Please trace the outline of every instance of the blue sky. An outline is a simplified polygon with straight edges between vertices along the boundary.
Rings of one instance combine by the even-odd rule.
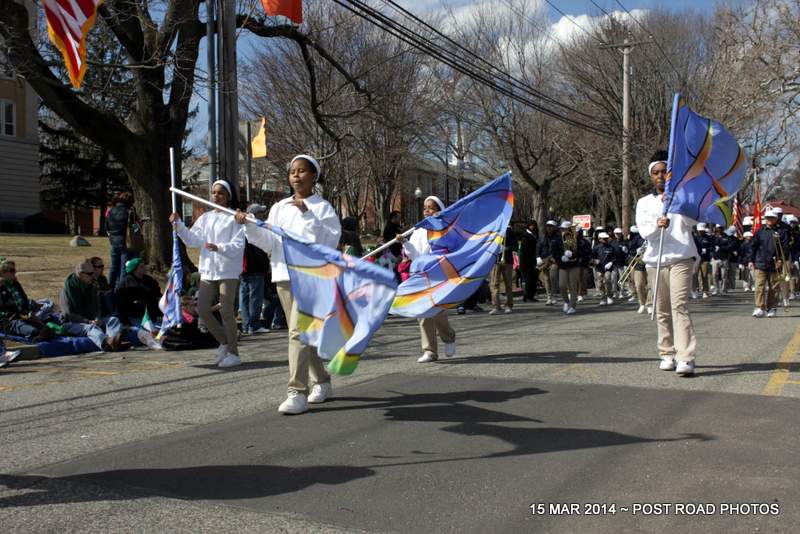
[[[619,0],[629,11],[659,8],[678,11],[689,9],[708,11],[713,9],[715,2],[711,0]],[[192,132],[190,136],[190,144],[196,146],[199,153],[205,153],[205,144],[207,117],[204,87],[198,87],[196,91],[202,93],[202,98],[196,95],[193,100],[193,105],[199,105],[199,113],[192,125]],[[423,14],[428,11],[442,9],[443,4],[453,7],[465,7],[478,2],[471,0],[396,0],[415,14]],[[572,17],[583,15],[595,16],[603,14],[590,0],[551,0],[559,9]],[[561,21],[561,24],[557,24],[562,17],[554,8],[548,5],[544,0],[540,0],[553,22],[561,29],[574,30],[570,21]],[[245,32],[240,38],[239,49],[240,59],[253,51],[253,42],[258,42],[258,38],[249,37]],[[622,7],[614,0],[593,0],[607,12],[622,11]],[[205,40],[202,41],[198,68],[205,69]]]

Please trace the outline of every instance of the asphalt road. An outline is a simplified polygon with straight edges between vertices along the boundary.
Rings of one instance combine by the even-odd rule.
[[[310,531],[435,532],[539,532],[796,531],[800,512],[795,438],[800,402],[800,307],[782,311],[776,319],[752,319],[750,294],[739,293],[692,304],[699,345],[697,377],[683,379],[657,369],[654,326],[629,303],[601,309],[592,298],[571,318],[541,303],[519,304],[511,315],[476,313],[452,317],[459,347],[455,358],[417,365],[419,334],[414,320],[389,318],[353,377],[335,378],[335,399],[301,416],[281,417],[275,409],[286,393],[285,331],[244,339],[242,346],[244,365],[228,372],[214,368],[210,352],[133,352],[21,362],[0,372],[0,523],[7,532],[77,531],[86,532],[306,532]]]

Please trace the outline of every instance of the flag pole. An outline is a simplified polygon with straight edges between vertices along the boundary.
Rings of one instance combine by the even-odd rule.
[[[650,317],[651,321],[654,320],[657,312],[657,299],[659,284],[660,273],[662,256],[663,248],[663,241],[665,228],[662,227],[660,233],[659,245],[657,262],[656,269],[655,279],[652,298],[653,304],[652,310]]]
[[[237,212],[229,208],[221,206],[200,197],[184,191],[175,187],[171,187],[170,190],[174,193],[194,201],[211,208],[219,210],[230,215],[235,216]],[[247,214],[246,219],[250,223],[272,230],[272,224],[258,220],[252,214]]]
[[[399,240],[396,236],[395,238],[384,244],[362,257],[361,259],[364,260],[381,252],[387,249]],[[411,235],[417,227],[415,226],[400,235],[403,237],[407,237]]]
[[[171,185],[170,190],[174,192],[171,195],[171,201],[172,213],[177,213],[177,197],[174,191],[177,188],[176,183],[175,151],[174,147],[170,147],[169,151],[170,157],[170,171]]]

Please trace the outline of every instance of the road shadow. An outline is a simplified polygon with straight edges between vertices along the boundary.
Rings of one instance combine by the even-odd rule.
[[[441,359],[436,362],[437,365],[489,364],[558,364],[578,363],[587,364],[653,362],[655,358],[633,357],[591,356],[581,356],[590,353],[583,351],[559,351],[557,352],[527,353],[508,353],[479,356],[458,357],[445,360]]]
[[[726,375],[731,374],[745,373],[772,372],[779,369],[785,370],[791,373],[800,372],[800,362],[765,362],[763,363],[744,363],[725,365],[697,365],[695,368],[695,376],[699,377],[704,376]]]
[[[317,484],[334,486],[374,475],[375,471],[369,468],[334,465],[306,467],[290,467],[270,465],[215,465],[180,468],[113,470],[54,478],[20,475],[0,475],[0,485],[12,489],[27,489],[31,491],[18,495],[0,498],[0,508],[113,500],[130,500],[132,496],[124,493],[132,487],[152,495],[193,500],[234,500],[266,497],[296,492]],[[118,490],[121,494],[94,491],[86,488],[82,491],[64,491],[63,484],[97,485]]]

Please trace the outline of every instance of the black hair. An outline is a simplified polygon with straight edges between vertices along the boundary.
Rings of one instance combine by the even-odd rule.
[[[650,163],[660,161],[667,161],[668,157],[668,152],[665,150],[657,150],[650,158]]]

